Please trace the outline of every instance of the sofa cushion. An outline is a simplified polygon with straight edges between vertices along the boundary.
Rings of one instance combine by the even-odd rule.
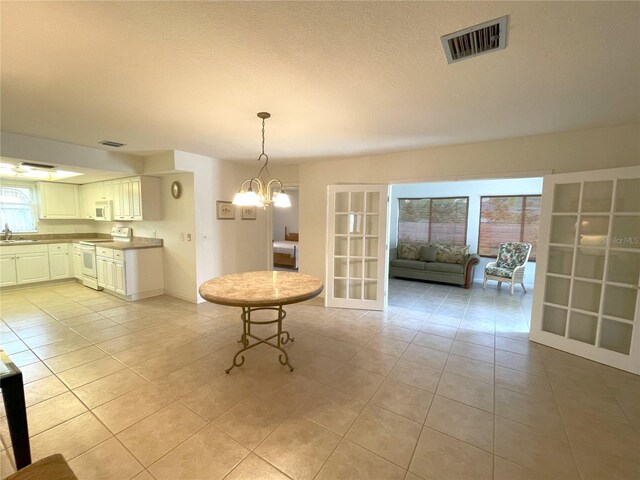
[[[424,270],[427,271],[446,273],[460,274],[464,273],[464,265],[455,263],[449,263],[431,262],[427,263],[425,262]]]
[[[437,256],[438,248],[434,246],[421,246],[419,253],[419,260],[427,262],[437,262]]]
[[[436,261],[442,263],[446,263],[461,264],[465,263],[467,257],[469,253],[469,245],[461,246],[448,245],[436,244],[432,245],[433,246],[437,245],[437,250]]]
[[[398,244],[398,258],[408,260],[419,260],[419,253],[420,247],[415,245],[403,244]]]
[[[511,278],[513,274],[513,270],[507,268],[497,267],[486,267],[485,269],[485,273],[489,275],[507,278]]]
[[[390,261],[390,267],[405,268],[419,270],[424,270],[426,263],[421,261],[415,260],[396,259]]]

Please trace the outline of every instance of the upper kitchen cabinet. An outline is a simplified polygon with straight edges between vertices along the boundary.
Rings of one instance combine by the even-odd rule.
[[[132,177],[112,181],[111,184],[113,191],[113,219],[124,221],[153,220],[157,220],[161,219],[160,195],[160,179],[155,177]]]
[[[78,185],[61,183],[43,182],[36,182],[38,197],[39,219],[74,219],[83,218],[80,211],[79,192]]]
[[[101,183],[90,183],[79,186],[79,191],[81,203],[81,218],[90,219],[95,219],[95,204],[99,199],[99,192],[101,189]]]

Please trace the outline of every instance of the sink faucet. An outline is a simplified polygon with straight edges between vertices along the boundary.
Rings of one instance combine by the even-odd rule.
[[[11,239],[13,234],[11,230],[9,228],[8,223],[5,223],[5,228],[1,231],[2,235],[3,233],[6,241],[7,240]]]

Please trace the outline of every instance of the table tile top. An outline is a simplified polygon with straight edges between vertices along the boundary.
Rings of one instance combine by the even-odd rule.
[[[209,280],[200,286],[199,293],[207,301],[218,304],[234,306],[271,306],[282,305],[300,302],[317,296],[323,289],[323,283],[315,277],[295,272],[269,271],[255,271],[227,275]]]

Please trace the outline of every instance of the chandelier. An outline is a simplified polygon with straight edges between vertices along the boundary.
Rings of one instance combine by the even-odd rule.
[[[268,155],[264,153],[265,135],[265,120],[272,116],[267,112],[260,112],[256,115],[262,119],[262,151],[258,158],[258,162],[264,159],[265,162],[257,176],[243,181],[239,190],[236,194],[232,203],[241,206],[260,206],[265,208],[272,203],[276,207],[290,207],[291,203],[289,197],[285,192],[282,182],[276,178],[269,178],[268,163],[269,159]]]

